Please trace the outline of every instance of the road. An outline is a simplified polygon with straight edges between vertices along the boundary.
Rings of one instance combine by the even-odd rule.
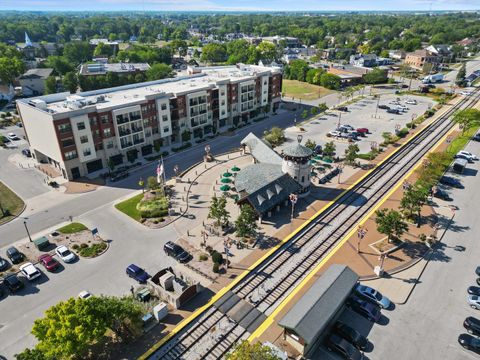
[[[480,162],[468,165],[472,170],[459,177],[466,188],[462,190],[454,190],[450,191],[454,204],[458,206],[454,221],[442,240],[442,244],[426,267],[406,305],[398,305],[395,311],[389,313],[390,324],[384,327],[374,326],[369,336],[375,347],[374,351],[368,355],[371,360],[389,359],[393,360],[416,359],[421,360],[438,359],[461,360],[478,358],[479,356],[461,348],[457,341],[458,335],[465,332],[462,323],[467,316],[474,316],[480,319],[480,311],[471,309],[467,304],[467,287],[475,284],[475,268],[479,265],[480,251],[477,235],[480,231],[480,224],[477,205],[480,201],[480,192],[476,191],[480,184],[480,177],[475,175],[480,168]],[[480,143],[472,143],[466,148],[475,154],[480,154]]]

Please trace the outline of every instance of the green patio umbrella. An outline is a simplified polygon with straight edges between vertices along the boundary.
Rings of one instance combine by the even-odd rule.
[[[318,155],[317,155],[313,158],[316,160],[322,160],[322,156]]]
[[[226,191],[230,190],[230,186],[228,185],[222,185],[220,188],[221,191]]]
[[[240,171],[241,169],[239,167],[235,166],[231,168],[231,171],[236,172]]]
[[[221,181],[222,183],[227,184],[232,182],[232,180],[228,178],[222,178]]]
[[[314,164],[318,162],[316,161],[318,160],[312,159],[310,160],[310,164]]]
[[[233,174],[227,171],[228,172],[223,173],[223,177],[229,177],[233,176]]]

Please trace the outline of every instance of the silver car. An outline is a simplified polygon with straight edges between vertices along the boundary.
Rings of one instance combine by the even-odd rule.
[[[467,298],[467,300],[470,306],[475,309],[480,309],[480,297],[476,295],[469,295]]]

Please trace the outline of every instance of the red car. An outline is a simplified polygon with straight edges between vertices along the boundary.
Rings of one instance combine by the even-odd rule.
[[[367,135],[366,134],[370,133],[369,132],[368,128],[360,128],[356,129],[356,131],[359,135],[363,137]]]
[[[58,261],[54,259],[51,255],[47,254],[46,254],[39,256],[38,260],[46,269],[46,270],[51,272],[57,270],[59,266],[59,265]]]

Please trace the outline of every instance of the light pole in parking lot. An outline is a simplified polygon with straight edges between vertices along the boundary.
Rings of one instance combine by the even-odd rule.
[[[28,237],[30,242],[32,242],[32,239],[27,226],[27,221],[24,220],[24,224]]]

